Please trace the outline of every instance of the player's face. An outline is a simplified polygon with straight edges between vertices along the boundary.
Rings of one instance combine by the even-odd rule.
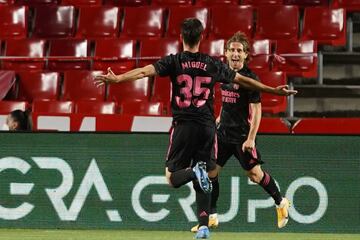
[[[225,50],[227,51],[225,53],[229,66],[233,69],[235,70],[239,70],[243,67],[246,57],[247,59],[248,53],[244,51],[244,47],[242,43],[238,42],[231,42],[229,48]]]
[[[9,130],[12,131],[16,130],[18,126],[18,122],[16,122],[9,114],[6,120],[6,125],[7,125]]]

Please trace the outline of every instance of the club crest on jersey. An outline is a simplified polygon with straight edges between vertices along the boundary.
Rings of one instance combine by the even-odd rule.
[[[236,91],[237,90],[239,89],[239,84],[235,84],[234,82],[233,87]]]

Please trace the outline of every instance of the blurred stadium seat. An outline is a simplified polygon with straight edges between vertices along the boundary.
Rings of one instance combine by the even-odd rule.
[[[62,5],[72,5],[76,7],[93,6],[101,6],[102,4],[102,0],[61,0]]]
[[[332,2],[334,7],[339,8],[344,8],[348,11],[360,11],[360,1],[358,0],[333,0]]]
[[[249,67],[254,70],[257,69],[262,69],[265,71],[270,69],[271,53],[271,41],[266,39],[262,40],[254,40],[251,44],[251,50],[250,55],[251,53],[251,59],[249,63]]]
[[[103,85],[100,87],[96,87],[94,83],[94,77],[104,73],[101,71],[82,71],[78,70],[78,71],[72,70],[74,71],[67,71],[64,73],[63,92],[62,100],[69,100],[73,101],[84,100],[92,100],[105,101],[105,86]]]
[[[266,93],[262,93],[261,99],[262,98],[261,104],[262,102],[262,108],[263,112],[274,114],[287,111],[286,110],[287,104],[287,100],[285,96],[279,96]],[[260,71],[256,71],[256,73],[262,83],[270,86],[274,87],[287,84],[287,80],[286,75],[284,72],[280,72]]]
[[[78,101],[76,104],[76,113],[87,114],[115,114],[116,112],[116,102],[92,101],[81,100],[83,101]]]
[[[298,39],[299,23],[299,10],[297,6],[270,5],[266,6],[262,6],[258,7],[257,16],[256,39]]]
[[[192,5],[192,0],[152,0],[151,3],[152,5],[157,6],[179,6],[188,5]]]
[[[64,38],[73,36],[75,27],[75,6],[37,6],[35,9],[35,13],[34,26],[33,37],[46,38]]]
[[[14,4],[15,0],[0,0],[0,5],[10,5]]]
[[[34,100],[54,100],[58,99],[59,93],[60,76],[58,72],[29,71],[21,71],[17,73],[19,80],[19,87],[18,100],[25,100],[31,102]]]
[[[208,9],[204,7],[198,7],[190,6],[188,7],[173,7],[169,9],[168,25],[167,30],[166,36],[174,37],[179,38],[181,24],[185,18],[195,17],[198,18],[201,22],[204,28],[204,34],[206,37],[209,27],[208,18],[210,14]]]
[[[112,5],[125,6],[132,6],[130,7],[139,6],[144,6],[149,5],[149,0],[105,0],[106,3],[111,3]]]
[[[2,71],[4,70],[0,71],[0,100],[2,100],[8,97],[8,99],[15,99],[16,95],[16,81],[15,72],[13,71]]]
[[[26,5],[31,7],[35,6],[44,5],[55,5],[59,4],[61,0],[16,0],[16,4],[19,5]]]
[[[214,117],[217,118],[221,113],[222,103],[220,102],[214,102]]]
[[[242,0],[242,4],[245,5],[252,5],[256,6],[265,5],[281,5],[283,4],[283,0]]]
[[[200,45],[200,52],[205,53],[211,56],[224,60],[225,52],[225,45],[226,43],[224,39],[205,39],[207,40],[203,40]]]
[[[50,45],[48,67],[51,70],[61,70],[82,69],[90,69],[90,57],[88,57],[90,54],[90,48],[88,40],[72,39],[58,39],[54,40],[50,40]]]
[[[222,101],[221,85],[221,83],[216,83],[214,87],[214,100],[215,104],[221,103]]]
[[[289,5],[297,5],[302,7],[315,6],[325,6],[329,5],[329,1],[327,0],[284,0],[284,4]]]
[[[318,63],[317,54],[317,45],[316,41],[312,40],[302,40],[298,41],[280,40],[282,41],[277,41],[277,45],[275,53],[280,56],[284,58],[285,62],[274,61],[274,68],[279,71],[283,71],[287,73],[288,76],[307,77],[317,77],[317,61]]]
[[[222,5],[229,4],[233,5],[237,5],[239,4],[239,0],[196,0],[196,4],[199,5],[205,6]]]
[[[25,111],[27,108],[28,110],[29,104],[25,101],[0,101],[0,114],[7,114],[11,112],[12,111],[16,110],[20,110]]]
[[[120,106],[122,114],[142,115],[162,115],[163,110],[163,106],[161,102],[154,102],[134,101],[123,101]]]
[[[17,70],[32,69],[45,69],[46,42],[45,40],[37,39],[16,39],[10,40],[9,38],[6,42],[4,54],[6,57],[3,61],[3,69],[13,69]]]
[[[0,39],[15,38],[25,38],[27,37],[28,25],[28,8],[25,6],[14,6],[0,5]]]
[[[289,128],[284,121],[280,118],[262,118],[261,121],[258,132],[261,133],[288,133],[290,132]]]
[[[163,104],[164,112],[168,114],[169,114],[171,110],[170,111],[171,91],[171,81],[169,77],[164,77],[156,76],[154,80],[154,84],[153,87],[154,87],[152,96],[151,97],[151,101],[154,102],[162,102]]]
[[[40,113],[53,114],[62,113],[67,114],[74,113],[74,103],[71,101],[40,101],[38,100],[33,102],[32,109],[33,112]]]
[[[140,66],[144,66],[153,63],[161,58],[170,54],[175,54],[180,51],[180,43],[178,39],[172,39],[167,38],[163,39],[151,39],[145,40],[140,42],[140,48],[139,53],[140,57],[139,64]]]
[[[113,37],[117,37],[119,30],[120,23],[119,8],[111,6],[103,6],[95,7],[83,7],[79,9],[79,25],[77,31],[76,36],[80,38],[90,38]]]
[[[136,59],[135,61],[136,51],[135,49],[136,45],[136,41],[128,39],[98,39],[95,43],[94,60],[93,65],[93,69],[106,71],[108,67],[111,67],[114,72],[122,72],[126,71],[131,70],[136,67]]]
[[[232,36],[235,32],[240,31],[244,32],[250,39],[253,34],[253,8],[250,6],[231,6],[225,5],[223,6],[216,6],[212,8],[211,23],[211,30],[209,36],[213,38],[222,38],[227,39]]]
[[[308,40],[316,40],[319,45],[324,44],[338,46],[344,46],[346,43],[346,11],[341,8],[337,9],[333,9],[325,7],[313,7],[311,8],[306,8],[304,14],[304,18],[303,39]]]
[[[294,124],[293,129],[293,133],[298,134],[350,134],[359,133],[360,129],[359,118],[303,118]]]
[[[120,84],[113,84],[109,85],[109,91],[108,100],[111,101],[115,101],[118,103],[128,100],[137,101],[142,101],[146,102],[149,101],[150,93],[150,85],[149,78],[144,78],[139,80],[130,82],[124,82]]]
[[[122,31],[120,35],[122,37],[124,36],[132,38],[153,37],[162,37],[164,33],[165,28],[163,19],[165,12],[163,8],[157,7],[139,7],[135,8],[127,7],[124,11],[124,20],[123,27]]]

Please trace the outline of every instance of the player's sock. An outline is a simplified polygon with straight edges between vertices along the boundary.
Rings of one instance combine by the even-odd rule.
[[[214,178],[211,178],[213,188],[211,194],[211,203],[210,212],[211,214],[216,213],[217,213],[217,203],[219,196],[219,185],[218,176]]]
[[[204,192],[197,181],[193,181],[193,188],[195,189],[196,193],[197,214],[200,228],[202,226],[208,226],[210,208],[211,194],[209,193],[204,193]]]
[[[170,179],[171,183],[174,188],[178,188],[183,185],[191,181],[197,177],[192,169],[193,168],[185,168],[187,169],[182,169],[172,173],[170,177]]]
[[[274,179],[266,172],[264,172],[264,175],[261,181],[260,180],[260,184],[264,189],[274,200],[277,206],[278,205],[279,205],[282,199],[282,197],[278,188],[275,183]]]

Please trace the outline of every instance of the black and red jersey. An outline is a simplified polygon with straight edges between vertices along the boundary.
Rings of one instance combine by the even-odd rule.
[[[193,53],[185,51],[174,55],[170,55],[163,58],[153,64],[157,73],[161,76],[170,76],[172,87],[171,107],[174,121],[191,121],[210,126],[214,126],[213,105],[213,94],[215,82],[231,83],[234,80],[236,72],[232,70],[225,64],[219,60],[202,53]]]
[[[230,83],[226,84],[222,84],[221,87],[222,102],[222,106],[219,130],[224,138],[229,142],[237,143],[243,140],[244,136],[248,135],[250,128],[250,121],[252,117],[250,106],[251,103],[257,103],[261,102],[260,92],[243,88],[235,83]],[[258,77],[248,68],[245,66],[238,72],[242,75],[250,78],[258,80]]]

